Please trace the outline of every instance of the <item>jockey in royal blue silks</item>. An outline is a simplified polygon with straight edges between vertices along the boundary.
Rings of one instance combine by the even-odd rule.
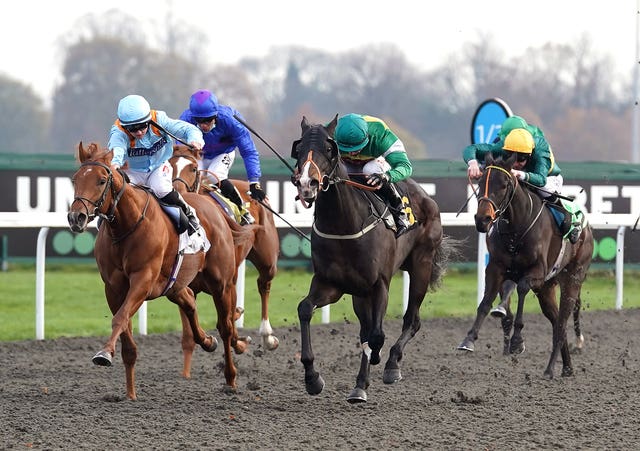
[[[235,159],[235,149],[238,149],[243,159],[250,187],[251,197],[261,202],[265,200],[266,196],[260,185],[261,172],[259,154],[247,128],[239,121],[235,117],[243,119],[239,112],[228,106],[219,104],[217,98],[210,90],[199,90],[191,96],[189,106],[181,115],[180,119],[195,125],[202,131],[205,143],[203,158],[199,163],[200,169],[204,171],[210,183],[219,187],[222,194],[239,206],[243,218],[242,223],[247,224],[254,222],[239,193],[228,179],[229,171]]]

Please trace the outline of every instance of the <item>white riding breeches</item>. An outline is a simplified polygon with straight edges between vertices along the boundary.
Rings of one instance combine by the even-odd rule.
[[[128,170],[125,171],[129,177],[130,181],[134,184],[148,186],[155,194],[158,198],[162,198],[168,194],[173,190],[172,180],[173,176],[173,171],[170,163],[167,161],[152,172],[143,172]]]
[[[221,181],[227,179],[229,174],[230,169],[235,159],[236,153],[237,152],[233,151],[229,153],[224,153],[213,157],[215,158],[199,160],[199,169],[203,171],[210,183],[217,184]]]

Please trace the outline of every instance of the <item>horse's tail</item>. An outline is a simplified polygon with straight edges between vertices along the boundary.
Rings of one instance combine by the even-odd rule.
[[[429,287],[430,291],[434,291],[441,286],[442,279],[451,261],[460,261],[462,256],[461,247],[464,244],[465,240],[456,239],[447,235],[443,235],[442,241],[436,250],[434,256]]]
[[[263,226],[255,224],[243,226],[239,225],[235,220],[227,215],[224,215],[227,222],[231,230],[233,238],[234,246],[236,249],[236,258],[238,262],[244,260],[254,244],[256,235],[256,229],[260,228]]]

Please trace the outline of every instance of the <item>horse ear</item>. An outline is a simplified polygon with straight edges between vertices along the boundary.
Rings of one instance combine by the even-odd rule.
[[[305,115],[304,117],[304,114],[301,123],[301,127],[303,132],[310,127],[310,125]]]
[[[295,140],[292,145],[291,154],[291,158],[295,159],[297,160],[299,155],[298,148],[299,143],[300,145],[301,140],[299,139],[300,140]]]
[[[338,114],[336,114],[334,118],[327,124],[326,128],[328,133],[332,136],[334,135],[335,130],[337,123],[338,118]]]
[[[84,149],[82,141],[80,141],[78,147],[76,154],[76,159],[79,163],[83,163],[87,158],[87,155],[85,149]]]

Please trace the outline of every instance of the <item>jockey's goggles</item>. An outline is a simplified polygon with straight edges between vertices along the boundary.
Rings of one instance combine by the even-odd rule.
[[[140,123],[131,125],[124,126],[124,127],[128,132],[132,133],[137,132],[143,130],[147,128],[149,124],[149,122],[142,122],[144,123]]]
[[[217,115],[213,115],[215,116],[203,117],[195,117],[193,118],[194,120],[197,124],[208,123],[212,122],[215,118],[216,120]]]

